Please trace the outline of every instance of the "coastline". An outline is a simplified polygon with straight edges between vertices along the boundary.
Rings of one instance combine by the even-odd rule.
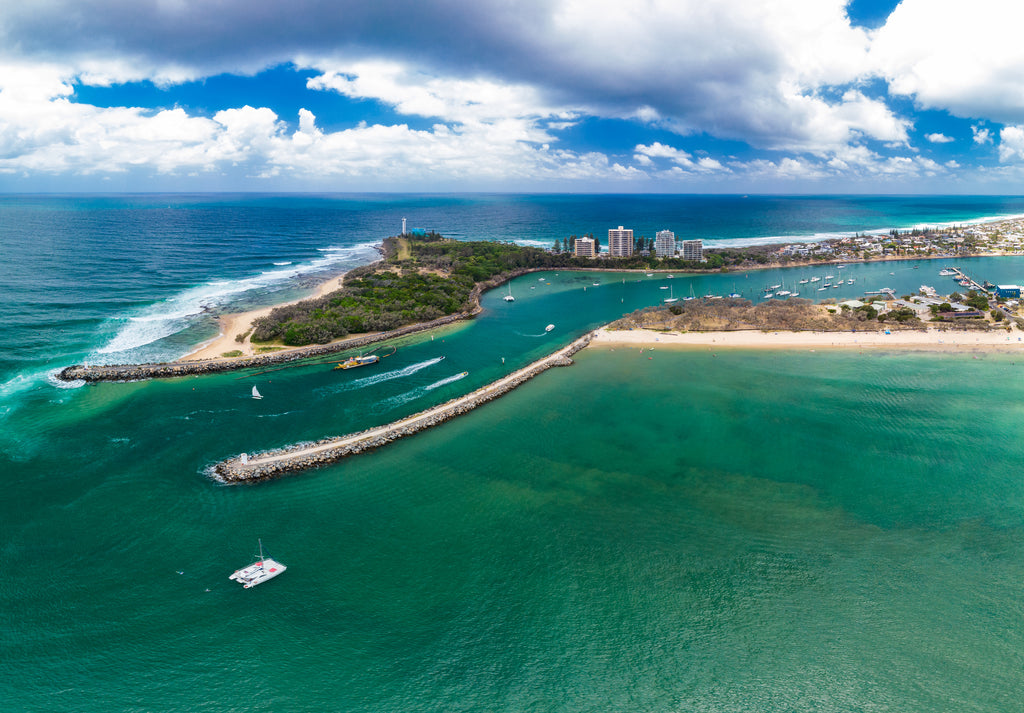
[[[663,332],[645,329],[613,330],[602,326],[595,333],[591,346],[690,349],[706,348],[723,349],[751,349],[784,350],[879,349],[957,353],[986,352],[1024,352],[1024,334],[1018,330],[981,332],[962,330],[893,331],[889,334],[882,330],[871,332],[800,332],[748,330],[696,332]]]
[[[191,351],[174,361],[185,362],[217,359],[225,361],[242,357],[251,357],[257,355],[248,333],[242,342],[236,341],[236,336],[250,331],[255,320],[269,315],[271,311],[277,308],[324,296],[342,287],[347,270],[340,274],[336,274],[317,284],[311,294],[289,301],[243,312],[218,315],[219,335],[198,345]],[[222,354],[236,350],[243,352],[239,357],[223,357]],[[302,348],[296,347],[287,350]],[[364,335],[351,335],[355,337]]]

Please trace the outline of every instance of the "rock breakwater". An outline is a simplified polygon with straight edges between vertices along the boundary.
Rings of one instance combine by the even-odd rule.
[[[275,478],[285,474],[330,464],[349,456],[375,449],[399,439],[443,423],[505,394],[553,366],[568,366],[574,363],[571,357],[589,344],[594,335],[590,333],[567,346],[511,374],[466,395],[390,424],[343,436],[330,438],[250,455],[245,454],[216,463],[210,470],[212,477],[224,483],[254,482]]]
[[[428,322],[409,325],[390,331],[367,335],[332,343],[298,348],[282,352],[232,359],[217,359],[141,364],[101,365],[76,365],[68,367],[58,373],[57,378],[66,381],[83,380],[89,382],[112,381],[135,381],[149,379],[213,374],[250,368],[266,367],[299,360],[333,354],[439,327],[472,317],[481,310],[477,300],[473,309],[445,316]]]

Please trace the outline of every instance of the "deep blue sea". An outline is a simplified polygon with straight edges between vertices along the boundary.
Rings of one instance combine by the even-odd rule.
[[[488,293],[477,320],[398,341],[398,351],[375,368],[339,373],[318,362],[284,370],[122,384],[65,385],[51,375],[68,364],[176,358],[216,334],[216,315],[300,297],[327,276],[376,259],[375,245],[407,223],[461,239],[511,240],[538,245],[623,224],[648,237],[663,227],[711,245],[790,240],[1024,215],[1024,199],[997,197],[860,197],[480,195],[173,195],[0,197],[0,317],[7,343],[0,355],[0,679],[4,711],[855,711],[1014,711],[1024,683],[1021,583],[1024,579],[1024,446],[1018,436],[1024,398],[1023,360],[1012,354],[734,352],[586,349],[572,368],[552,370],[494,403],[439,428],[333,466],[254,486],[222,486],[207,477],[208,465],[227,456],[354,431],[413,413],[482,385],[596,326],[664,298],[667,275],[550,272],[513,280],[514,304]],[[827,295],[848,298],[886,286],[905,294],[926,283],[944,289],[938,270],[949,262],[991,282],[1024,282],[1024,257],[850,265],[844,271],[857,281]],[[675,293],[757,295],[768,282],[794,284],[808,268],[673,277]],[[226,576],[251,561],[258,537],[289,571],[254,590],[242,590]],[[248,398],[255,383],[265,399]]]

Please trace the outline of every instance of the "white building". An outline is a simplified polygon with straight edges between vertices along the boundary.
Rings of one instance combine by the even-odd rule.
[[[686,240],[681,242],[681,256],[683,260],[704,261],[703,255],[702,240]]]
[[[660,258],[667,257],[674,257],[676,250],[676,241],[674,232],[667,230],[661,230],[656,233],[655,248],[655,255]]]
[[[632,256],[634,247],[633,229],[626,229],[621,225],[616,229],[609,229],[608,234],[608,243],[609,255],[612,257],[627,257]]]
[[[595,242],[593,239],[585,237],[577,237],[574,242],[574,253],[576,257],[587,257],[591,258],[595,257]]]

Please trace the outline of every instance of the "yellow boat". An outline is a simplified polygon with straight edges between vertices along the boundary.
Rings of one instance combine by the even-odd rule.
[[[365,356],[352,357],[334,367],[334,369],[350,369],[375,363],[379,361],[380,357],[376,355],[369,355]]]

